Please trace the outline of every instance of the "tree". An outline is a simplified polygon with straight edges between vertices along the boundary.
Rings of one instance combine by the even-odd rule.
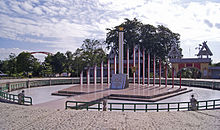
[[[177,73],[177,77],[180,77],[180,71],[181,73],[181,77],[184,78],[196,78],[194,79],[199,78],[201,78],[201,72],[196,68],[184,68]]]
[[[2,62],[2,71],[9,75],[10,76],[16,76],[17,72],[17,64],[16,66],[17,62],[16,55],[13,53],[10,54],[8,59]]]
[[[164,61],[168,54],[173,44],[177,44],[177,45],[181,51],[179,46],[180,40],[179,42],[180,36],[178,33],[174,33],[169,29],[161,25],[155,27],[152,25],[148,24],[144,24],[139,21],[135,18],[133,20],[125,19],[125,22],[124,22],[118,26],[115,26],[115,27],[111,29],[107,28],[108,32],[107,34],[106,41],[107,47],[113,46],[117,51],[118,47],[118,30],[119,26],[124,28],[124,38],[125,44],[131,48],[135,47],[134,46],[134,45],[138,45],[142,48],[140,49],[146,48],[147,51],[151,53],[151,56],[156,55],[154,56],[159,57]]]
[[[52,76],[53,72],[52,71],[52,66],[48,63],[47,62],[43,62],[41,66],[40,75],[44,77],[47,77]]]
[[[163,26],[164,25],[159,25],[157,28],[157,33],[156,38],[157,36],[156,40],[157,44],[155,45],[158,45],[154,48],[153,52],[155,52],[157,56],[163,58],[161,59],[165,59],[167,56],[169,52],[170,51],[173,44],[176,44],[178,49],[182,52],[182,48],[181,50],[179,43],[180,43],[179,39],[180,41],[180,34],[176,33],[173,33],[170,29]]]
[[[65,55],[62,53],[58,52],[54,55],[49,55],[45,58],[45,62],[50,64],[48,65],[51,65],[52,69],[52,71],[55,73],[59,73],[60,75],[63,71],[64,73],[66,59]]]
[[[0,71],[3,71],[3,65],[4,63],[1,59],[0,61]]]
[[[75,63],[74,67],[76,70],[74,71],[78,74],[77,75],[86,67],[90,67],[102,63],[100,62],[106,60],[106,55],[104,51],[101,46],[103,43],[99,42],[101,41],[95,40],[85,39],[83,42],[82,46],[75,51],[73,55],[74,55],[74,63]]]
[[[73,64],[74,64],[73,60],[74,56],[72,53],[73,52],[67,51],[65,54],[66,58],[65,67],[65,71],[72,74],[74,71]]]
[[[32,73],[34,72],[36,73],[39,67],[40,63],[38,61],[38,59],[37,59],[32,55],[29,53],[25,52],[21,52],[16,58],[17,62],[17,72],[20,73],[24,73],[25,76],[28,76],[28,73]]]
[[[144,25],[135,18],[133,19],[135,20],[130,20],[126,18],[124,23],[120,24],[119,26],[115,26],[115,27],[111,29],[109,28],[107,28],[108,31],[106,39],[106,43],[108,48],[112,46],[113,47],[117,50],[118,48],[118,29],[119,27],[123,27],[124,29],[124,38],[125,44],[126,44],[130,47],[134,47],[135,44],[139,44],[141,27],[142,26]]]

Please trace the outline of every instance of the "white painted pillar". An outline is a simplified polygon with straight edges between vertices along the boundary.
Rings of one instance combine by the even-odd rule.
[[[136,64],[135,66],[135,46],[133,49],[133,66],[135,69]],[[135,85],[135,71],[133,74],[133,82]]]
[[[155,69],[156,65],[155,60],[155,56],[154,54],[153,63],[153,86],[155,86],[155,76],[156,72]]]
[[[120,29],[119,27],[119,74],[123,74],[124,70],[124,55],[123,57],[124,53],[123,45],[124,43],[124,34],[122,26]]]
[[[145,82],[145,49],[143,49],[143,54],[142,52],[143,58],[143,72],[142,83],[144,86]]]
[[[138,84],[140,84],[140,47],[138,47]]]
[[[110,84],[110,59],[108,59],[107,68],[107,83]]]
[[[88,68],[87,71],[87,83],[89,86],[90,82],[90,68]]]
[[[81,71],[80,76],[80,84],[83,85],[83,71]]]
[[[150,84],[150,53],[148,51],[148,88]]]
[[[127,71],[128,81],[129,79],[129,48],[127,48]]]
[[[101,63],[101,84],[103,84],[103,60]]]
[[[167,62],[165,65],[165,87],[167,87]]]
[[[161,60],[160,58],[159,65],[159,88],[161,85]]]
[[[98,83],[97,82],[97,74],[96,76],[97,72],[97,66],[95,64],[94,69],[94,84]]]
[[[116,53],[114,56],[114,74],[116,74],[117,70],[117,64],[116,57]]]

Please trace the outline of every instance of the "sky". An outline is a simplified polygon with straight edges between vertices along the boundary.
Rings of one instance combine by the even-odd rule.
[[[195,48],[205,40],[213,54],[212,59],[214,63],[220,62],[220,0],[0,0],[0,61],[8,58],[9,54],[12,53],[18,54],[23,51],[33,52],[34,51],[44,51],[53,53],[70,51],[73,52],[80,47],[85,39],[96,39],[104,41],[107,33],[106,28],[112,28],[124,22],[125,17],[131,19],[136,18],[144,24],[150,24],[155,26],[159,25],[163,25],[169,28],[173,32],[180,34],[180,45],[183,50],[183,54],[184,58],[196,57],[195,54],[199,53]],[[39,54],[35,54],[34,56],[42,60],[45,55]]]

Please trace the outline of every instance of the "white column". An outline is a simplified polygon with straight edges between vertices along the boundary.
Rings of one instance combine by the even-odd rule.
[[[145,49],[143,49],[143,54],[142,52],[143,58],[143,72],[142,83],[144,86],[145,82]]]
[[[133,49],[133,67],[135,67],[135,46]],[[133,82],[135,85],[135,71],[133,74]]]
[[[114,74],[116,74],[117,70],[117,64],[116,57],[116,53],[114,56]]]
[[[103,60],[101,63],[101,84],[103,84]]]
[[[140,47],[138,47],[138,84],[140,84]]]
[[[148,51],[148,88],[150,84],[150,53]]]
[[[90,68],[88,68],[87,73],[87,83],[89,86],[90,82]]]
[[[124,35],[123,28],[121,30],[119,27],[119,74],[123,74],[124,70],[123,67],[124,69],[124,58],[123,54],[124,55],[123,53],[124,49],[123,51],[124,38],[123,33]]]
[[[97,82],[97,79],[96,81],[97,78],[97,74],[96,76],[97,72],[97,66],[95,64],[94,69],[94,84],[98,83]]]
[[[108,59],[108,63],[107,68],[108,66],[107,73],[108,73],[107,76],[107,81],[108,79],[107,83],[110,84],[110,59]]]
[[[129,48],[127,48],[127,74],[129,80]]]
[[[155,56],[154,54],[153,63],[153,86],[155,86],[155,78],[156,70],[155,72],[156,65],[155,60]]]
[[[81,71],[80,76],[80,84],[83,85],[83,71]]]
[[[159,88],[161,85],[161,59],[158,60],[160,60],[159,63]]]

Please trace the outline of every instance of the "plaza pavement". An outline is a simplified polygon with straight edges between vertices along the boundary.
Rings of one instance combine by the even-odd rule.
[[[31,129],[36,130],[45,130],[49,129],[54,130],[80,130],[84,129],[113,130],[123,129],[130,130],[142,129],[155,130],[177,130],[181,129],[192,130],[220,130],[220,110],[192,111],[168,112],[124,112],[96,111],[74,110],[47,109],[43,108],[30,106],[23,106],[14,104],[0,103],[0,130],[27,130]]]

